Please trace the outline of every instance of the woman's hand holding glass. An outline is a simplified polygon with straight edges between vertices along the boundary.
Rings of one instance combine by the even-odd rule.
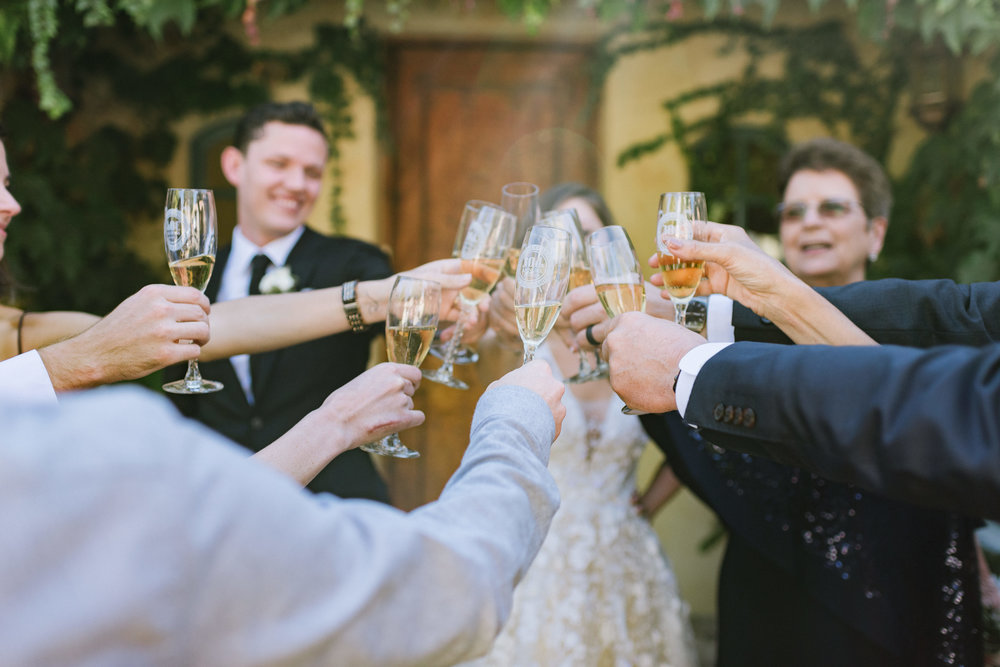
[[[407,276],[398,276],[389,298],[386,320],[386,335],[387,355],[390,362],[419,366],[426,356],[436,331],[441,305],[441,288],[438,282]],[[398,434],[394,433],[373,443],[362,445],[361,449],[372,453],[400,458],[418,458],[419,453],[406,447],[400,440]]]
[[[214,268],[217,245],[217,217],[213,191],[204,189],[188,189],[170,188],[167,193],[164,212],[164,240],[168,263],[175,285],[189,286],[204,292]],[[185,378],[162,385],[165,391],[178,394],[203,394],[221,390],[224,385],[220,382],[202,379],[196,358],[189,361]]]
[[[571,252],[571,234],[565,230],[541,225],[536,225],[530,229],[521,249],[518,260],[515,290],[515,317],[524,347],[523,365],[530,362],[533,358],[538,346],[542,343],[555,323],[562,306],[562,301],[567,292],[570,278]]]

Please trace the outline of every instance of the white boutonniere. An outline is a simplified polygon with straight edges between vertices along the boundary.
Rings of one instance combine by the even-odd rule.
[[[271,294],[292,292],[296,290],[298,283],[298,279],[291,271],[290,267],[286,266],[274,267],[267,271],[260,281],[259,288],[261,294]]]

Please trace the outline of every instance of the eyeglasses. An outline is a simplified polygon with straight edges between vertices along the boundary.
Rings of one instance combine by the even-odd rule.
[[[852,200],[842,199],[824,199],[816,205],[818,215],[824,219],[841,219],[857,208],[863,211],[861,204]],[[783,202],[776,207],[776,215],[781,222],[800,222],[804,220],[811,205],[804,202]]]

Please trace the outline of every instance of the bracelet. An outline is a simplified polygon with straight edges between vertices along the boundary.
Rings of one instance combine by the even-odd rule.
[[[352,331],[356,333],[360,333],[365,331],[367,327],[364,323],[356,302],[356,292],[357,280],[352,280],[342,284],[342,303],[347,319]]]

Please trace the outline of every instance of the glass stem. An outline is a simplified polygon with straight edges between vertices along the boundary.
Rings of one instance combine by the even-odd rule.
[[[687,302],[674,302],[675,316],[675,323],[683,325],[685,321],[685,318],[687,306]]]
[[[524,352],[522,365],[526,364],[533,360],[537,348],[537,344],[530,343],[524,342]]]
[[[446,343],[445,352],[441,369],[446,374],[450,377],[453,373],[454,360],[464,332],[465,324],[468,319],[469,313],[468,307],[462,302],[459,317],[455,325],[456,329],[454,334],[450,340]]]
[[[188,360],[188,366],[184,381],[188,388],[198,388],[202,383],[202,378],[197,359]]]

